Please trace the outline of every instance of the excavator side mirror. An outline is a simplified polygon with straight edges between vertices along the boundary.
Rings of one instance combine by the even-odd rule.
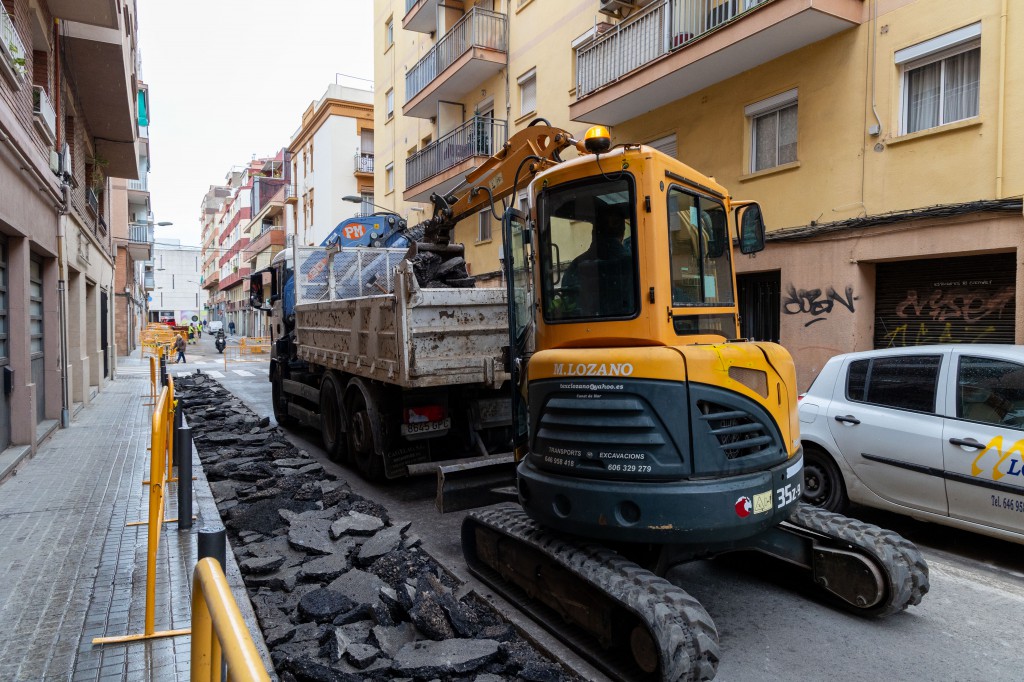
[[[752,254],[762,251],[765,247],[765,228],[762,214],[759,204],[751,203],[737,207],[735,211],[740,253],[745,254]]]

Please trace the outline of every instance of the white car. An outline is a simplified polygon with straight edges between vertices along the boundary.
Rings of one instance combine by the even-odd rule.
[[[839,512],[849,501],[1024,544],[1024,346],[963,344],[912,347],[842,354],[829,360],[798,404],[805,461],[804,502]]]

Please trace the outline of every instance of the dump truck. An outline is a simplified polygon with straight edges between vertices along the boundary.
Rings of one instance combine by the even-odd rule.
[[[352,464],[368,480],[382,480],[433,472],[437,461],[454,459],[466,465],[479,462],[510,464],[511,415],[504,352],[507,341],[507,307],[504,288],[472,288],[458,245],[433,246],[418,257],[404,221],[392,214],[382,213],[341,222],[319,247],[293,245],[276,256],[269,269],[251,275],[251,304],[269,313],[272,341],[269,373],[275,417],[281,425],[301,424],[318,429],[331,460]],[[270,279],[271,300],[263,301],[265,279]]]

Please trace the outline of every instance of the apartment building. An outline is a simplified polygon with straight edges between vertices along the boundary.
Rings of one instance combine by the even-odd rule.
[[[0,393],[0,450],[9,446],[31,449],[59,422],[66,425],[77,404],[87,404],[111,377],[114,349],[114,248],[110,178],[139,179],[137,55],[135,1],[2,0],[0,7],[0,294],[0,362],[8,389]]]
[[[226,327],[225,311],[221,305],[219,290],[220,275],[219,260],[220,251],[215,247],[219,244],[219,236],[224,215],[223,206],[231,194],[231,188],[221,185],[211,185],[200,204],[201,243],[202,270],[201,285],[206,294],[204,301],[204,319],[221,321]]]
[[[144,275],[148,263],[152,258],[154,238],[154,225],[148,180],[150,168],[149,127],[150,112],[148,86],[140,81],[138,93],[138,157],[139,178],[135,180],[112,178],[110,184],[111,233],[116,248],[114,290],[114,350],[110,353],[115,362],[119,356],[128,355],[138,347],[139,334],[147,322],[147,298],[153,287],[151,276],[148,289]]]
[[[261,315],[249,309],[248,279],[254,265],[266,261],[283,240],[274,230],[275,222],[280,223],[289,182],[285,176],[285,150],[272,157],[254,158],[245,165],[233,168],[225,175],[225,185],[210,187],[201,204],[202,244],[200,255],[202,287],[210,297],[202,304],[206,319],[223,321],[226,330],[234,329],[238,336],[254,336],[263,332]]]
[[[1024,9],[1004,0],[817,0],[596,0],[571,3],[376,0],[375,77],[377,85],[377,189],[382,203],[399,209],[457,183],[486,156],[479,120],[493,106],[507,118],[494,120],[512,134],[538,115],[579,134],[594,122],[612,127],[613,143],[646,143],[716,178],[737,197],[761,202],[770,232],[766,251],[736,261],[742,334],[781,342],[797,357],[800,387],[806,387],[829,356],[851,350],[942,342],[1024,343],[1024,304],[1015,294],[1024,282],[1021,247],[1024,158],[1014,152],[1024,144],[1024,91],[1016,87],[1024,67]],[[495,226],[482,216],[476,226],[465,220],[456,231],[476,275],[496,267]]]
[[[204,298],[205,294],[201,285],[202,267],[203,262],[201,250],[193,246],[182,246],[179,239],[164,239],[157,243],[153,252],[154,284],[148,311],[149,322],[173,322],[180,325],[200,322],[202,318]]]
[[[373,95],[371,91],[331,84],[322,97],[309,105],[302,115],[300,126],[293,135],[287,150],[290,160],[290,176],[293,180],[293,189],[287,199],[291,207],[292,232],[301,244],[318,245],[343,220],[358,214],[374,213],[374,132]],[[343,197],[361,197],[361,206],[346,202]]]

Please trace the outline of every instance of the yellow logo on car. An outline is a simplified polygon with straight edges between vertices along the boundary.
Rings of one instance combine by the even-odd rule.
[[[1019,476],[1023,474],[1017,460],[1011,460],[1009,470],[1004,472],[1000,468],[1006,460],[1015,453],[1024,461],[1024,439],[1014,442],[1012,446],[1005,450],[1003,448],[1004,438],[1000,435],[991,439],[985,447],[979,453],[972,463],[971,472],[973,476],[978,476],[985,472],[987,468],[980,465],[981,460],[990,452],[995,453],[999,457],[991,467],[992,479],[997,482],[1007,474]],[[1014,464],[1018,464],[1017,471],[1014,470]]]

